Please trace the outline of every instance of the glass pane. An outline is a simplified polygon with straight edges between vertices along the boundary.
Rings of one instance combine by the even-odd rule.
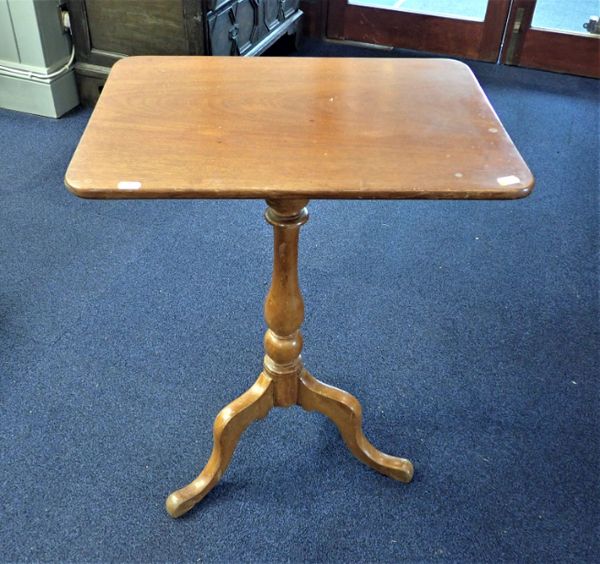
[[[480,21],[484,21],[488,0],[349,0],[350,4],[368,7],[393,10],[454,18]]]
[[[580,33],[584,34],[589,33],[584,29],[583,25],[589,21],[590,17],[599,15],[599,4],[598,0],[538,0],[536,6],[532,23],[532,27]]]

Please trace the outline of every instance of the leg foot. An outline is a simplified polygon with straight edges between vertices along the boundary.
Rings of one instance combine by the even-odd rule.
[[[167,510],[172,517],[178,517],[185,513],[205,497],[210,490],[218,483],[226,469],[241,435],[248,426],[256,420],[265,417],[273,405],[273,381],[263,372],[252,387],[220,411],[216,418],[214,425],[214,445],[209,461],[200,475],[188,485],[174,492],[167,498],[166,505]]]
[[[307,410],[320,412],[330,418],[336,425],[344,441],[349,449],[359,460],[383,474],[406,483],[410,482],[413,476],[413,465],[409,460],[395,457],[385,454],[376,449],[366,438],[362,430],[362,409],[357,399],[349,393],[322,383],[316,379],[305,370],[300,378],[298,393],[298,404]]]

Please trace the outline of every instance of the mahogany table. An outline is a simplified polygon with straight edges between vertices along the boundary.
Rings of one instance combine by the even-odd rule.
[[[306,206],[310,198],[365,199],[515,199],[528,195],[535,180],[497,117],[469,68],[460,62],[440,59],[402,59],[131,57],[116,63],[66,173],[65,183],[71,192],[83,198],[266,198],[266,220],[274,227],[274,263],[272,281],[264,309],[266,323],[264,368],[254,385],[220,412],[214,424],[214,447],[207,465],[193,482],[169,495],[165,506],[174,518],[188,511],[215,486],[225,471],[241,434],[254,420],[264,417],[272,407],[300,406],[323,413],[336,424],[348,448],[360,460],[381,473],[406,483],[414,476],[411,461],[381,453],[366,439],[361,428],[361,405],[351,394],[319,382],[305,369],[301,358],[303,305],[297,274],[299,228],[309,219]]]

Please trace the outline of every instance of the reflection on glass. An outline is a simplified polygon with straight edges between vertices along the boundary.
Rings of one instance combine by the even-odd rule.
[[[532,22],[532,27],[580,33],[586,34],[583,24],[588,22],[590,17],[599,15],[599,5],[598,0],[537,0],[536,8]]]
[[[448,17],[462,19],[484,21],[488,0],[349,0],[350,4],[358,5],[367,7],[388,9],[414,13]]]

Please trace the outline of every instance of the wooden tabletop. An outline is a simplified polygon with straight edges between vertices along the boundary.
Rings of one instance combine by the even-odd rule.
[[[503,127],[469,68],[462,63],[443,59],[334,58],[129,57],[115,64],[66,174],[65,183],[72,192],[85,198],[254,198],[499,199],[524,197],[532,190],[534,178]]]

